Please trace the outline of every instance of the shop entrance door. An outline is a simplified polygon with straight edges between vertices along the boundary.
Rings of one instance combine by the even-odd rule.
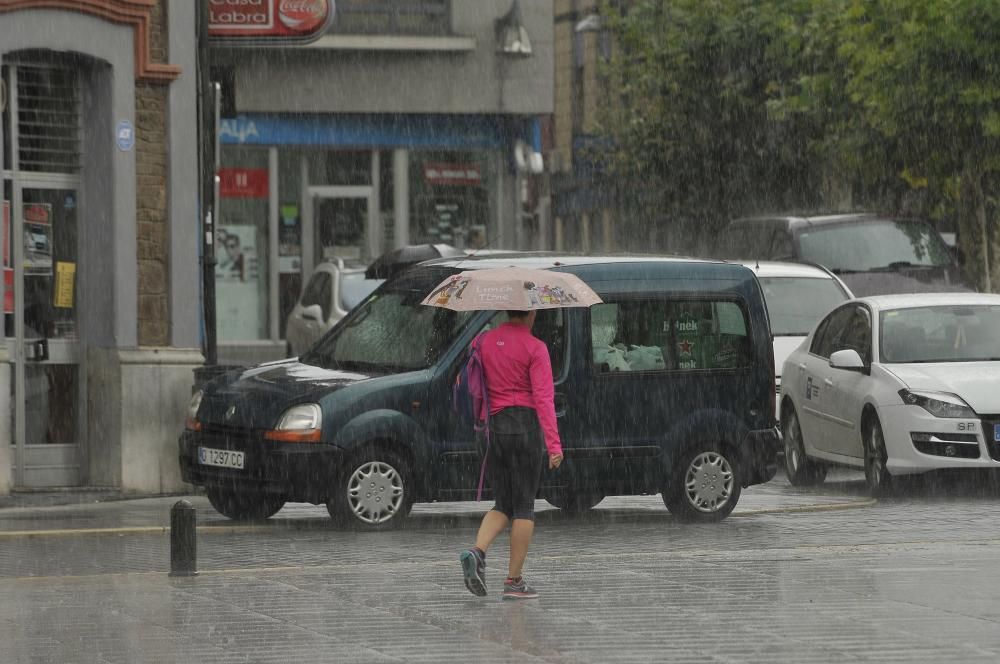
[[[379,253],[381,233],[379,228],[374,188],[370,186],[317,186],[308,188],[309,200],[303,207],[303,271],[305,280],[311,275],[315,265],[321,262],[342,260],[346,264],[368,265]]]
[[[84,424],[85,382],[81,366],[77,320],[79,235],[77,178],[70,176],[25,177],[25,173],[16,182],[4,181],[4,207],[5,337],[11,364],[12,406],[13,486],[26,488],[78,486],[84,477]]]

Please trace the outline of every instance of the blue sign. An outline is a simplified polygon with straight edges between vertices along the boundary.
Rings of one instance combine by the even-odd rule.
[[[135,133],[134,128],[131,122],[127,120],[122,120],[117,123],[115,134],[115,140],[120,151],[130,151],[133,147],[135,143]]]

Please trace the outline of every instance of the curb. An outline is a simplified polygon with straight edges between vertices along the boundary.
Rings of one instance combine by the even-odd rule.
[[[108,535],[115,536],[138,535],[165,535],[170,533],[170,526],[136,526],[128,527],[34,530],[0,531],[0,539],[21,539]],[[875,499],[846,502],[758,509],[731,513],[728,518],[737,518],[773,514],[784,514],[835,511],[872,507],[879,502]],[[238,534],[302,530],[294,527],[283,528],[279,525],[232,525],[224,524],[214,525],[204,524],[197,527],[197,533]]]

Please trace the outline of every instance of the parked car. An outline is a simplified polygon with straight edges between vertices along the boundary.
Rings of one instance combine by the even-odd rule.
[[[345,264],[342,259],[319,263],[303,289],[295,306],[289,314],[286,326],[287,355],[294,356],[303,353],[359,303],[385,280],[366,278],[364,265]]]
[[[944,469],[1000,469],[1000,324],[1000,295],[948,293],[944,294],[892,295],[855,299],[831,312],[787,359],[783,369],[781,416],[786,470],[793,485],[823,482],[828,463],[864,469],[869,489],[876,495],[887,492],[894,476]]]
[[[853,298],[853,294],[839,278],[823,267],[804,263],[754,261],[742,263],[754,271],[762,288],[769,313],[770,327],[773,339],[775,375],[775,392],[776,406],[780,400],[781,377],[783,365],[789,354],[799,345],[821,318],[839,304]]]
[[[891,218],[870,213],[855,213],[824,216],[764,216],[738,219],[730,223],[722,233],[719,243],[719,257],[733,259],[753,258],[761,260],[802,261],[823,265],[841,278],[856,296],[902,293],[954,291],[971,292],[974,288],[959,266],[948,247],[934,228],[919,220]]]
[[[335,521],[371,528],[393,527],[403,520],[414,502],[473,499],[483,451],[470,426],[462,422],[451,406],[452,386],[476,334],[505,314],[484,311],[459,313],[419,304],[443,279],[464,269],[510,266],[564,270],[578,275],[601,295],[605,303],[591,308],[540,311],[533,332],[549,345],[556,388],[556,406],[566,459],[557,471],[545,471],[539,496],[570,512],[588,509],[608,495],[661,494],[665,504],[680,520],[715,521],[726,517],[736,505],[743,487],[768,481],[777,470],[772,347],[763,295],[753,272],[741,265],[695,260],[644,258],[609,258],[535,254],[443,259],[421,264],[385,284],[301,357],[230,372],[193,394],[187,426],[178,443],[183,480],[204,487],[214,508],[233,519],[269,517],[287,501],[325,503]],[[612,367],[608,357],[621,355]]]

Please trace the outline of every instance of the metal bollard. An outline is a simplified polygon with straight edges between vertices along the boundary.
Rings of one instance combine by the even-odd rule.
[[[191,503],[185,500],[179,500],[171,508],[170,530],[171,546],[171,570],[168,576],[194,576],[198,574],[196,567],[196,512]]]

